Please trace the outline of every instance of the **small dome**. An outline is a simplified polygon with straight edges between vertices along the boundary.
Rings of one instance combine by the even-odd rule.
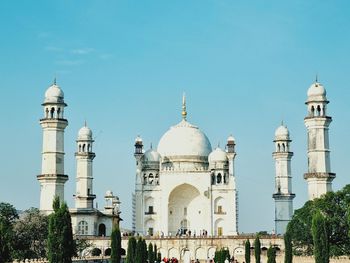
[[[152,149],[150,149],[146,151],[144,155],[144,161],[149,162],[159,162],[161,157],[159,153],[156,151]]]
[[[135,139],[135,143],[141,143],[141,145],[143,141],[141,137],[139,136],[138,135]]]
[[[113,192],[111,190],[107,190],[105,194],[105,198],[112,198],[113,196]]]
[[[235,142],[235,138],[231,135],[227,138],[227,142]]]
[[[218,162],[226,162],[228,160],[226,152],[221,149],[222,148],[217,147],[215,150],[210,153],[208,159],[209,163]]]
[[[85,126],[81,128],[78,133],[78,140],[92,140],[92,133],[91,129],[86,126]]]
[[[185,120],[182,120],[180,123],[170,128],[162,137],[159,142],[158,146],[158,150],[159,154],[163,157],[174,156],[203,156],[207,157],[212,150],[209,140],[205,134],[197,127],[189,123]]]
[[[314,82],[310,87],[307,92],[308,100],[311,101],[317,101],[321,100],[322,101],[326,100],[326,91],[322,84],[317,82]]]
[[[287,127],[282,124],[282,125],[277,128],[275,132],[275,139],[278,140],[289,140],[289,132],[287,128]]]
[[[58,86],[59,85],[53,84],[46,90],[45,94],[45,98],[44,103],[64,103],[64,94],[60,87]]]

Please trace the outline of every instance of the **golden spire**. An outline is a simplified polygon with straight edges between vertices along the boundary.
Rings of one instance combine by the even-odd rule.
[[[182,108],[182,116],[183,120],[187,121],[186,120],[187,115],[186,106],[186,100],[185,93],[183,93]]]

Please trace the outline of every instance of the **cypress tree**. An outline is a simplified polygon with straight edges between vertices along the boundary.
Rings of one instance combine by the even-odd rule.
[[[60,204],[59,197],[55,197],[53,202],[53,206],[54,212],[49,217],[48,245],[48,259],[50,263],[72,263],[72,257],[74,254],[74,243],[73,239],[72,230],[71,219],[67,204],[65,203]]]
[[[329,263],[329,252],[328,237],[325,219],[323,215],[319,212],[321,211],[316,211],[312,219],[312,232],[314,247],[314,251],[315,263]]]
[[[158,252],[157,255],[157,261],[158,263],[162,261],[162,257],[160,252]]]
[[[148,248],[148,262],[150,263],[154,263],[154,256],[153,247],[152,243],[149,243]]]
[[[143,260],[144,257],[143,252],[144,254],[143,243],[142,238],[140,237],[137,242],[136,249],[135,261],[132,263],[144,263]]]
[[[254,247],[255,259],[256,263],[260,263],[261,261],[261,245],[260,241],[259,236],[257,236],[254,243]]]
[[[245,261],[246,263],[250,263],[251,259],[250,248],[251,245],[249,240],[247,239],[245,243]]]
[[[112,232],[111,237],[111,257],[110,262],[113,263],[120,263],[121,261],[121,234],[118,226],[115,226]]]
[[[267,263],[276,263],[276,254],[275,249],[271,246],[270,246],[267,252],[267,256],[268,258]]]
[[[147,245],[145,239],[142,239],[142,257],[143,255],[142,260],[143,263],[146,262],[147,262],[148,255],[147,250]]]
[[[287,231],[284,236],[285,250],[285,256],[284,263],[292,263],[293,259],[292,244],[291,235],[287,227]]]
[[[136,259],[136,252],[137,242],[135,238],[136,237],[130,237],[128,241],[128,247],[127,252],[126,263],[134,263]]]
[[[154,250],[153,248],[154,254],[154,261],[157,261],[157,246],[158,245],[154,244]],[[152,263],[154,263],[153,261]]]

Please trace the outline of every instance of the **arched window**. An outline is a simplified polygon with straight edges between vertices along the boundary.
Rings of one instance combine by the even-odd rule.
[[[212,174],[211,179],[211,184],[214,185],[215,183],[215,176],[216,175]]]
[[[317,116],[321,116],[321,108],[319,104],[317,107]]]
[[[311,106],[311,115],[312,117],[315,116],[315,110],[314,106]]]
[[[278,152],[280,152],[281,148],[280,149],[280,144],[278,142],[277,147]]]
[[[221,184],[222,180],[222,176],[220,172],[217,176],[217,184]]]
[[[85,221],[80,221],[78,224],[78,235],[88,235],[88,223]]]
[[[326,116],[326,107],[324,106],[323,105],[322,116]]]
[[[150,173],[148,178],[148,182],[149,184],[153,184],[154,178],[153,174],[151,173]]]
[[[81,152],[82,148],[80,143],[79,146],[79,152]]]
[[[111,254],[111,248],[108,248],[106,249],[104,254],[106,255],[104,256],[110,256]]]
[[[159,185],[159,176],[160,175],[156,174],[155,179],[155,184],[158,185]]]
[[[88,147],[87,151],[90,152],[91,145],[89,144],[88,143]]]
[[[106,228],[105,223],[104,225],[103,223],[99,225],[98,230],[98,236],[105,236],[106,234]]]
[[[286,150],[285,144],[283,142],[282,147],[284,153]]]
[[[85,152],[85,144],[83,144],[82,149],[83,152]]]
[[[143,176],[143,184],[147,184],[147,177],[146,172]]]
[[[58,108],[57,113],[57,118],[58,118],[62,117],[60,116],[61,110],[62,109]]]
[[[55,111],[54,107],[52,107],[50,113],[50,117],[53,118],[54,118],[54,113]]]
[[[223,183],[225,184],[229,183],[227,181],[227,175],[225,172],[223,178]]]
[[[45,117],[48,118],[49,116],[49,110],[50,109],[46,108],[46,113]]]

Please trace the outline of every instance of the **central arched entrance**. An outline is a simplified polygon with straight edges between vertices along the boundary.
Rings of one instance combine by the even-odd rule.
[[[197,226],[198,218],[198,209],[200,206],[200,199],[201,199],[199,190],[195,187],[191,185],[187,184],[183,184],[174,188],[171,192],[169,196],[168,205],[168,231],[173,235],[177,235],[190,234],[189,230],[193,233],[194,228],[198,228],[201,226]]]

